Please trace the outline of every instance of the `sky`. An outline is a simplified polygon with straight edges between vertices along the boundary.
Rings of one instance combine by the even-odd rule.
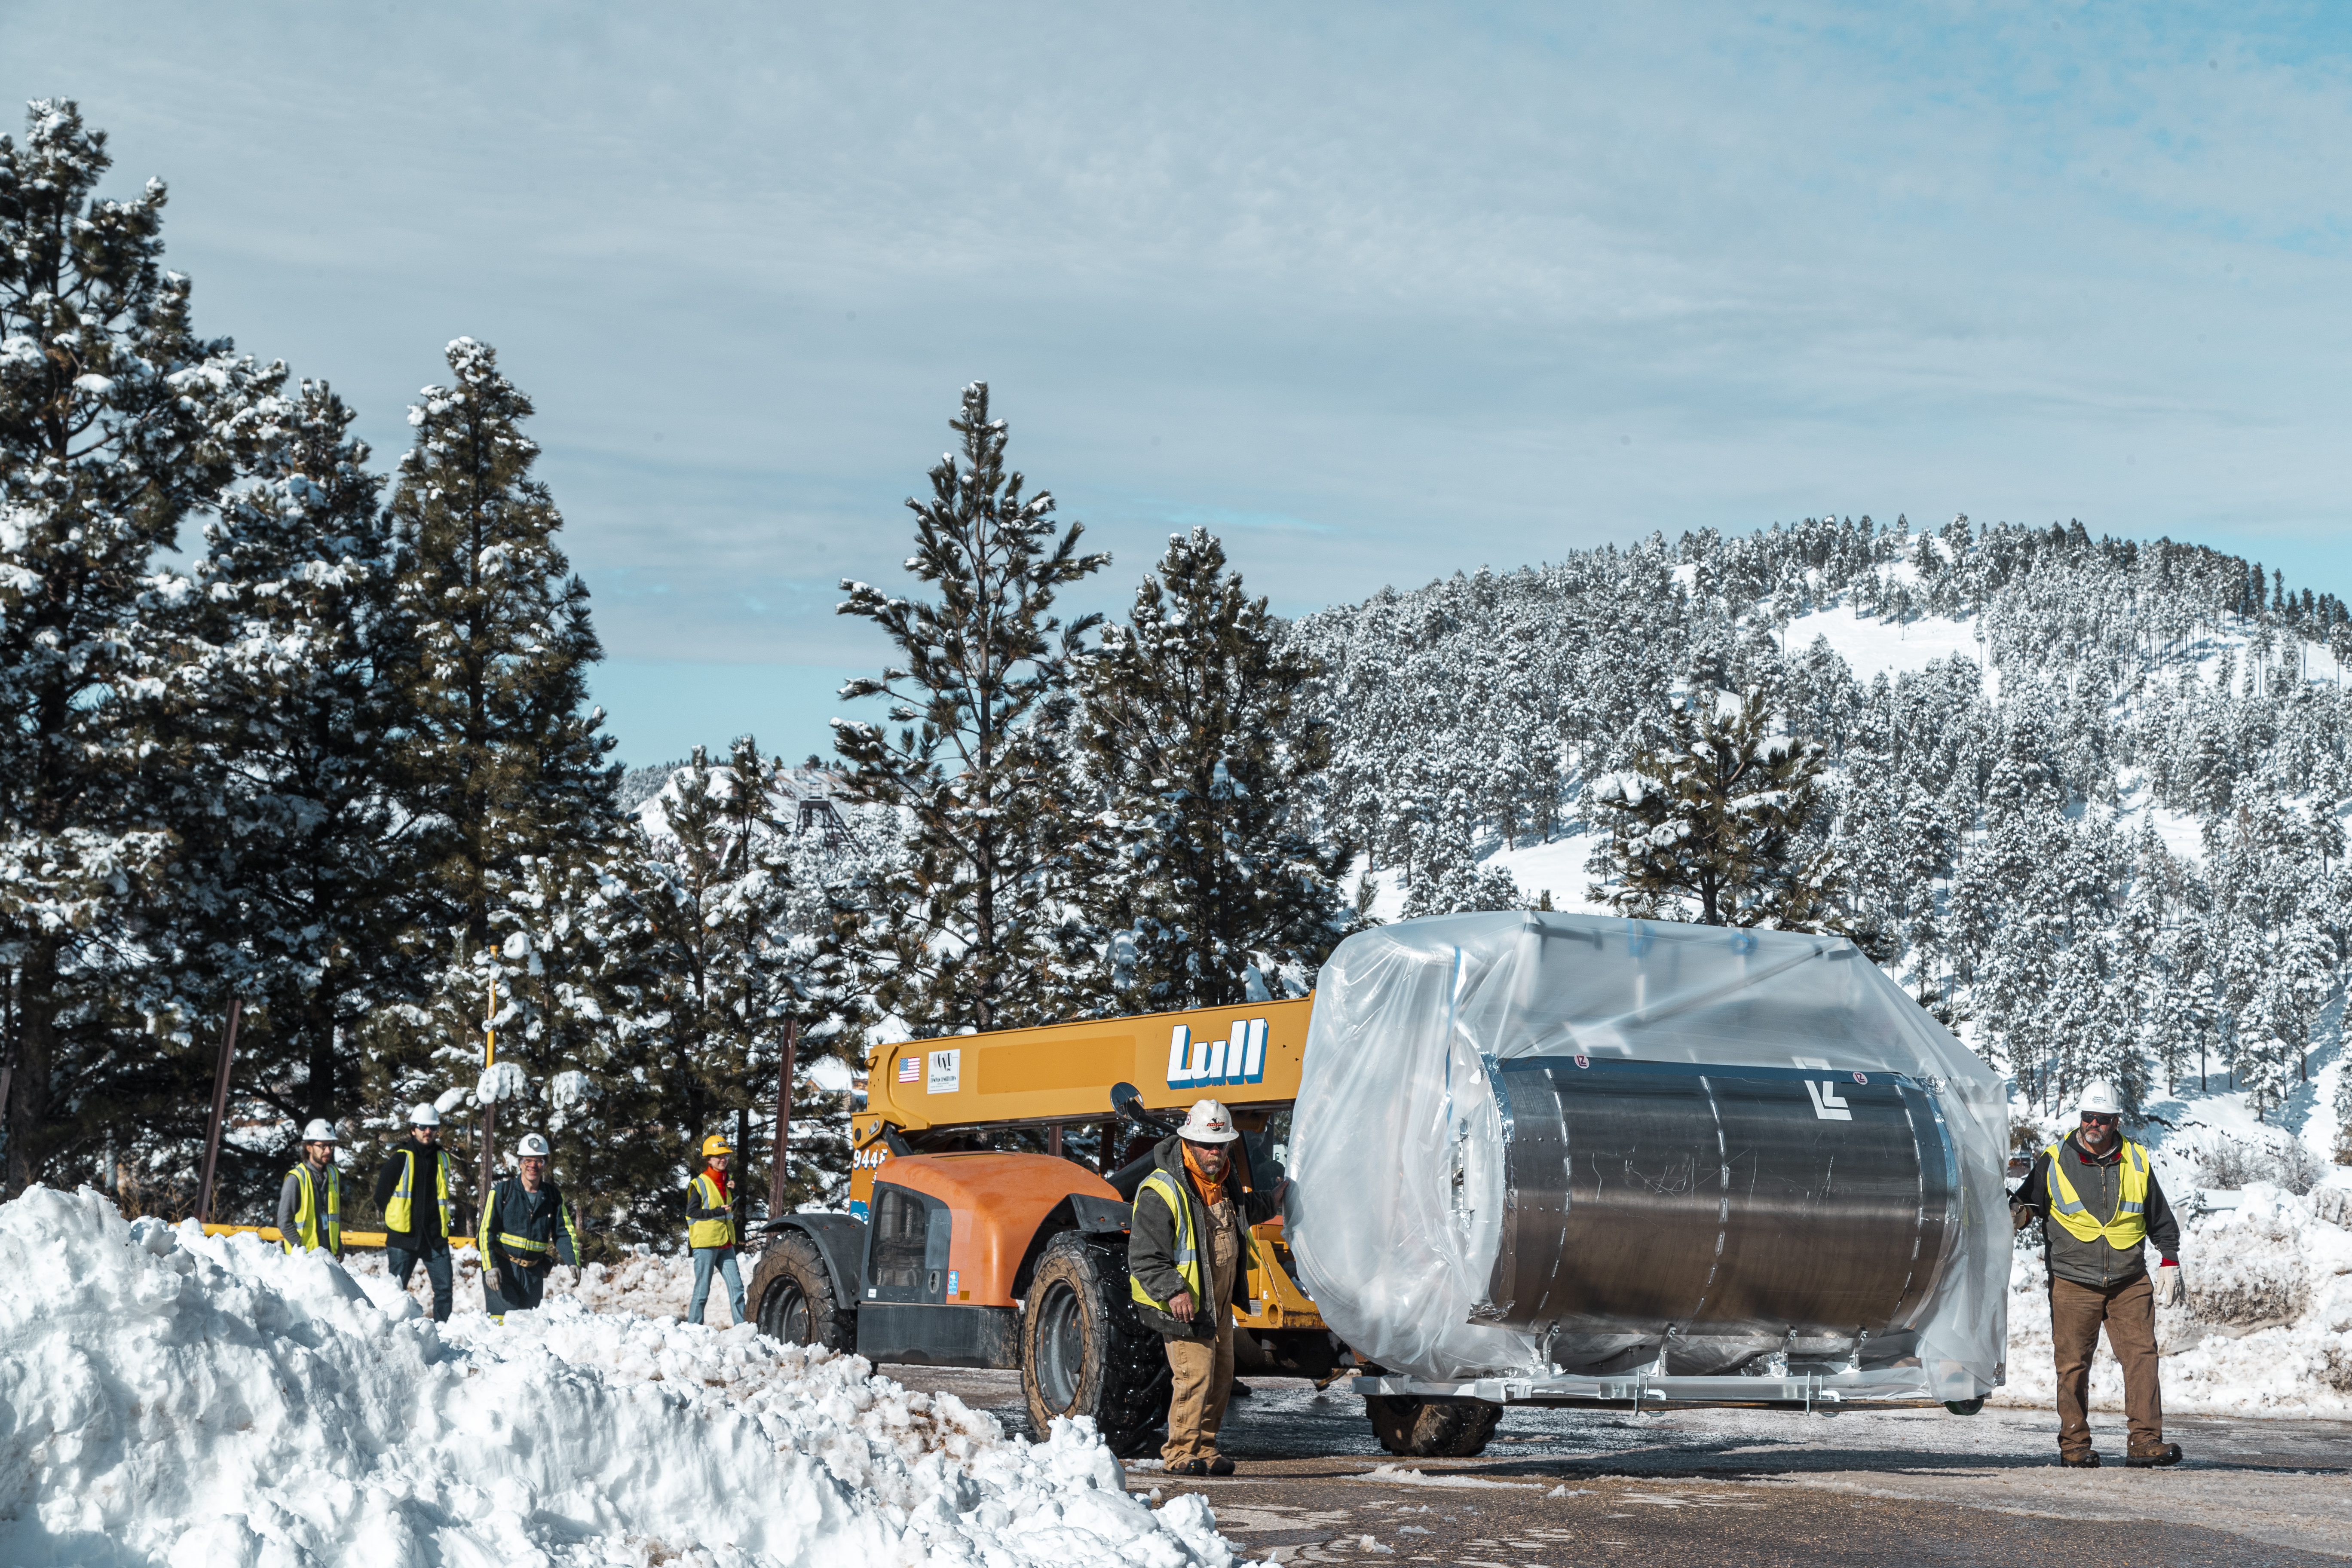
[[[2326,6],[2074,5],[724,5],[0,0],[0,100],[70,96],[111,139],[117,189],[163,177],[170,263],[194,279],[198,327],[341,390],[387,469],[407,444],[406,409],[459,334],[488,342],[539,410],[532,429],[608,654],[593,684],[629,763],[655,763],[748,731],[784,756],[826,751],[838,684],[885,659],[877,636],[835,613],[842,578],[902,584],[911,517],[965,383],[987,381],[1016,466],[1115,560],[1068,603],[1117,614],[1172,531],[1205,525],[1282,614],[1607,542],[1834,515],[2084,523],[2095,534],[2190,540],[2255,556],[2311,588],[2352,595],[2342,516],[2352,474],[2352,25]]]

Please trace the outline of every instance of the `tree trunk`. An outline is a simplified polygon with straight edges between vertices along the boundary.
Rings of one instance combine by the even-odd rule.
[[[53,941],[37,939],[27,945],[17,1002],[17,1051],[7,1112],[6,1190],[12,1199],[37,1181],[47,1163],[46,1129],[55,1058],[58,969],[58,948]]]

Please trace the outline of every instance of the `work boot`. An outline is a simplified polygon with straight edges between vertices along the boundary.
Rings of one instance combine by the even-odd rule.
[[[1206,1461],[1196,1458],[1171,1463],[1165,1467],[1165,1472],[1168,1476],[1196,1478],[1209,1474],[1209,1467]]]
[[[1221,1454],[1209,1462],[1207,1471],[1209,1475],[1221,1477],[1232,1475],[1235,1468],[1234,1460]]]
[[[2182,1450],[2176,1442],[2148,1447],[2134,1446],[2127,1450],[2126,1464],[2133,1468],[2160,1468],[2173,1466],[2182,1461]]]
[[[2062,1451],[2061,1461],[2063,1466],[2070,1468],[2099,1468],[2101,1463],[2100,1455],[2095,1450],[2084,1450],[2078,1453],[2067,1453]]]

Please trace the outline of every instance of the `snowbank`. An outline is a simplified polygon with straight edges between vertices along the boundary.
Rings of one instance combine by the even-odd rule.
[[[2315,1215],[2312,1202],[2263,1184],[2245,1188],[2236,1209],[2213,1213],[2183,1224],[2182,1265],[2191,1300],[2187,1308],[2158,1310],[2163,1405],[2168,1413],[2352,1418],[2352,1235]],[[1995,1403],[2047,1406],[2055,1397],[2046,1280],[2038,1248],[2019,1256],[2012,1275],[2007,1385]],[[2122,1409],[2122,1373],[2103,1342],[2091,1371],[2093,1397],[2101,1408]]]
[[[292,1258],[252,1239],[123,1220],[100,1194],[36,1190],[0,1208],[0,1560],[13,1564],[364,1565],[940,1563],[1130,1563],[1148,1568],[1233,1562],[1197,1497],[1154,1510],[1125,1494],[1119,1465],[1087,1429],[1057,1422],[1048,1442],[1028,1445],[952,1397],[909,1394],[856,1358],[779,1345],[743,1327],[721,1330],[590,1310],[574,1298],[499,1325],[472,1315],[438,1329],[379,1276],[361,1282],[321,1258]]]
[[[578,1271],[558,1266],[551,1274],[549,1300],[568,1297],[594,1312],[625,1312],[683,1319],[691,1296],[692,1265],[686,1254],[646,1254],[631,1255],[613,1264],[593,1263]],[[456,1248],[453,1271],[453,1314],[458,1317],[485,1310],[476,1249],[467,1244]],[[386,1279],[383,1254],[356,1251],[345,1259],[346,1271],[364,1283],[373,1296]],[[733,1321],[723,1282],[714,1278],[704,1320],[713,1327],[726,1327]],[[412,1272],[408,1291],[422,1310],[430,1310],[428,1276],[420,1268]],[[760,1255],[746,1251],[739,1259],[740,1274],[748,1289]]]

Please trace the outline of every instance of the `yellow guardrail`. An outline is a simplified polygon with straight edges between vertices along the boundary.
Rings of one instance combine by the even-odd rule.
[[[202,1226],[206,1235],[253,1234],[262,1240],[282,1242],[284,1238],[278,1227],[244,1225],[208,1224]],[[386,1247],[387,1234],[381,1232],[359,1232],[346,1231],[341,1237],[345,1247],[381,1248]]]

